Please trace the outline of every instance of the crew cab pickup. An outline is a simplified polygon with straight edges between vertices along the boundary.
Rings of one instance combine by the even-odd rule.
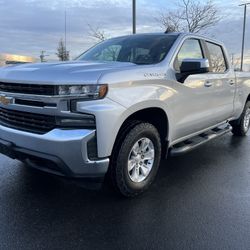
[[[222,43],[202,36],[183,33],[168,33],[166,34],[142,34],[120,37],[104,41],[84,53],[75,60],[70,62],[31,64],[5,67],[0,70],[0,152],[14,159],[18,159],[35,168],[59,175],[76,178],[84,177],[95,178],[109,177],[122,195],[135,196],[146,190],[154,180],[162,157],[182,154],[226,133],[231,132],[238,136],[246,136],[250,125],[250,72],[235,72],[230,62],[226,49]]]

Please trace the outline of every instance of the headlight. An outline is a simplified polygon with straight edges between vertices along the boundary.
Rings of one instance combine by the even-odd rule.
[[[104,84],[99,85],[95,84],[91,85],[64,85],[58,86],[58,95],[63,96],[80,96],[81,98],[92,99],[100,99],[105,97],[108,91],[108,85]]]

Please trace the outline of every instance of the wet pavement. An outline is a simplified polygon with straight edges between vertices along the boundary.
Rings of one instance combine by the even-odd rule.
[[[119,196],[107,186],[100,191],[92,190],[87,190],[79,183],[75,183],[34,170],[24,167],[22,163],[0,156],[0,249],[134,249],[250,249],[250,136],[243,138],[234,137],[230,134],[209,143],[190,153],[162,162],[157,179],[148,192],[136,199],[126,199]]]

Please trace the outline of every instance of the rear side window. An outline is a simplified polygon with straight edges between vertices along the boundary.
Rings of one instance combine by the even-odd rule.
[[[227,67],[223,51],[221,46],[214,44],[215,43],[206,42],[209,54],[210,54],[210,63],[211,71],[213,72],[222,73],[226,71],[227,69]]]
[[[186,59],[202,59],[203,57],[203,55],[201,47],[199,40],[195,39],[187,39],[183,44],[179,52],[175,61],[175,68],[178,72],[180,70],[180,66],[183,60]]]

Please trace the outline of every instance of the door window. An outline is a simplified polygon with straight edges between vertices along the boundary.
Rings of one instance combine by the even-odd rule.
[[[187,39],[183,44],[176,58],[175,63],[175,68],[178,72],[180,70],[180,66],[183,60],[186,59],[200,59],[204,58],[199,40],[195,39]]]
[[[214,44],[215,43],[206,42],[207,46],[210,56],[210,64],[211,72],[224,73],[227,69],[226,63],[223,51],[221,46]]]

